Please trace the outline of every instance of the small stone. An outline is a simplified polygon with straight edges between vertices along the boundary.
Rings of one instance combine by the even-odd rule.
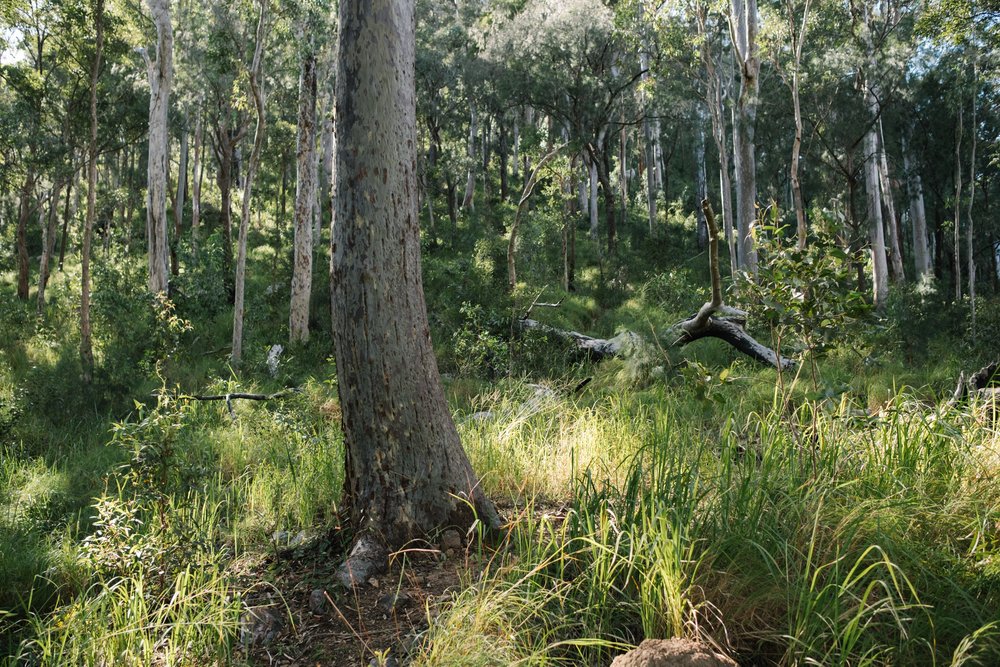
[[[373,577],[369,579],[367,583],[372,587],[375,588],[379,587],[380,582],[377,578]]]
[[[462,539],[460,533],[454,529],[447,529],[442,533],[440,545],[440,550],[446,552],[449,550],[460,550],[462,547]]]
[[[284,620],[279,610],[274,607],[258,607],[247,609],[242,616],[240,623],[240,637],[242,645],[248,648],[255,645],[265,646],[273,641],[284,627]]]
[[[328,602],[326,592],[321,589],[315,589],[310,593],[309,602],[309,607],[311,612],[316,615],[323,615],[327,612],[328,606]]]
[[[377,601],[376,606],[377,610],[387,615],[411,605],[414,601],[412,597],[405,591],[395,591],[381,596]]]

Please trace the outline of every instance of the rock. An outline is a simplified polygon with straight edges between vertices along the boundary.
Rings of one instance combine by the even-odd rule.
[[[414,601],[412,597],[406,591],[393,591],[380,597],[377,601],[376,606],[377,610],[387,615],[411,605]]]
[[[368,536],[364,536],[356,541],[346,561],[338,568],[336,576],[339,583],[346,589],[351,589],[360,584],[369,581],[375,575],[385,571],[387,564],[387,552],[383,546]]]
[[[735,661],[715,651],[712,647],[685,638],[673,638],[668,640],[646,639],[637,648],[615,658],[612,663],[612,667],[739,667]]]
[[[256,645],[264,646],[272,642],[280,633],[284,626],[284,618],[277,607],[258,607],[247,609],[242,615],[240,621],[240,638],[244,648]]]
[[[328,609],[328,602],[326,592],[321,589],[315,589],[311,591],[309,598],[309,608],[312,613],[316,615],[324,615]]]
[[[439,548],[441,551],[446,553],[450,550],[461,550],[462,546],[462,541],[460,533],[454,529],[447,529],[442,534]]]

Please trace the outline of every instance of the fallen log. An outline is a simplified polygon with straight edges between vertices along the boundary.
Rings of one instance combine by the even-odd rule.
[[[947,405],[953,407],[975,395],[988,398],[996,398],[999,390],[996,385],[1000,384],[1000,360],[992,362],[966,378],[964,372],[960,372],[956,387]]]
[[[669,346],[682,347],[699,339],[711,337],[720,339],[754,360],[782,371],[794,368],[798,364],[795,360],[780,356],[776,351],[757,341],[745,329],[747,315],[745,311],[725,305],[722,299],[721,278],[718,253],[718,230],[710,204],[706,198],[702,203],[710,233],[710,264],[712,275],[712,298],[701,307],[697,313],[671,327],[667,332],[672,339]],[[525,316],[516,323],[523,330],[535,330],[550,334],[568,341],[597,361],[622,355],[642,343],[642,339],[633,332],[625,331],[610,339],[599,339],[574,331],[558,329],[531,319]]]

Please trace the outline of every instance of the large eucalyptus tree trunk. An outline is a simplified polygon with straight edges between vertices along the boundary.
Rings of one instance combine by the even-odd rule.
[[[933,278],[932,257],[928,247],[927,225],[922,180],[915,160],[913,156],[911,143],[904,134],[902,150],[907,182],[907,189],[909,200],[909,209],[912,228],[913,256],[917,281],[921,282]]]
[[[313,247],[314,235],[311,225],[316,205],[316,148],[316,106],[317,88],[316,57],[311,47],[302,55],[299,85],[298,131],[296,160],[297,172],[294,235],[293,268],[291,290],[289,328],[290,343],[303,343],[309,340],[309,308],[311,291]],[[304,39],[304,30],[299,34]]]
[[[899,232],[899,227],[893,195],[881,119],[879,118],[879,172],[880,186],[885,213],[888,220],[886,226],[888,234],[890,266],[891,270],[890,277],[898,283],[905,281],[905,275],[902,252],[902,245]]]
[[[492,527],[498,524],[497,513],[483,493],[463,449],[445,400],[431,343],[421,276],[417,203],[414,65],[415,32],[414,0],[341,0],[336,132],[337,136],[336,218],[332,264],[332,298],[336,361],[346,454],[345,497],[356,536],[351,553],[338,574],[344,584],[360,582],[385,565],[387,551],[441,526],[470,527],[477,518]]]
[[[741,83],[734,119],[734,149],[737,201],[737,225],[740,268],[752,274],[757,271],[757,253],[754,237],[756,221],[756,162],[754,138],[758,99],[760,62],[757,53],[757,0],[732,0],[730,19]]]
[[[869,118],[869,125],[864,138],[864,168],[873,273],[873,302],[878,311],[885,307],[889,290],[888,264],[886,251],[884,225],[883,221],[879,170],[880,148],[878,137],[878,126],[881,110],[879,104],[879,92],[876,81],[877,63],[872,35],[872,8],[864,6],[864,39],[867,52],[867,69],[864,80],[864,102]]]
[[[168,260],[169,250],[166,200],[169,163],[168,158],[168,122],[169,100],[172,82],[172,58],[173,36],[170,15],[170,0],[146,0],[157,32],[157,42],[155,60],[151,60],[145,49],[141,52],[146,63],[150,88],[149,125],[148,141],[149,145],[147,195],[148,290],[154,294],[168,290]]]
[[[865,161],[864,168],[867,199],[867,209],[869,218],[871,251],[873,270],[873,299],[876,308],[881,310],[885,305],[888,295],[888,266],[885,243],[878,164],[879,157],[877,134],[874,121],[864,138]],[[866,95],[870,112],[877,113],[877,102],[874,95],[869,91]]]
[[[242,201],[235,282],[234,305],[234,322],[230,363],[234,369],[240,366],[242,359],[245,283],[248,238],[251,213],[252,191],[256,172],[259,165],[266,123],[265,107],[263,93],[261,89],[262,75],[262,61],[269,0],[259,0],[259,14],[256,34],[254,54],[248,75],[250,91],[257,117],[252,149],[246,168]]]

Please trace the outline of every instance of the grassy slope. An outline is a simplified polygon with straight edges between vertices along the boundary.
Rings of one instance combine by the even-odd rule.
[[[518,267],[524,280],[511,303],[502,297],[504,243],[473,238],[484,221],[473,221],[448,244],[425,252],[425,275],[434,333],[454,410],[460,417],[488,409],[493,419],[461,421],[463,440],[489,492],[519,508],[503,549],[488,562],[488,575],[455,596],[418,644],[417,664],[599,663],[644,636],[708,636],[751,664],[949,664],[961,649],[989,664],[1000,654],[991,624],[999,620],[1000,443],[987,408],[942,412],[935,398],[984,349],[961,345],[944,354],[952,333],[914,343],[907,319],[928,315],[906,307],[880,327],[856,325],[818,366],[797,381],[757,368],[710,340],[669,356],[654,344],[630,359],[593,367],[543,338],[508,345],[505,317],[526,307],[545,286],[544,301],[566,298],[560,308],[535,313],[551,324],[607,336],[622,326],[647,335],[691,312],[704,297],[703,256],[671,239],[690,237],[689,220],[675,219],[665,239],[644,240],[641,221],[622,229],[637,249],[628,264],[598,263],[593,247],[580,237],[579,292],[561,295],[553,255],[555,228],[542,211],[525,233]],[[39,326],[26,307],[7,299],[0,306],[7,338],[3,343],[0,489],[0,600],[9,652],[35,656],[47,664],[234,663],[241,591],[231,588],[242,561],[269,550],[274,532],[320,531],[334,524],[342,473],[334,378],[324,315],[317,315],[312,345],[287,351],[279,378],[269,378],[264,363],[269,345],[283,340],[286,266],[264,251],[253,258],[247,365],[239,382],[224,364],[229,321],[210,258],[183,283],[175,314],[194,325],[160,336],[165,323],[141,297],[141,268],[124,264],[99,276],[98,346],[104,369],[94,390],[79,389],[75,362],[73,272],[56,275],[48,323]],[[221,404],[143,399],[162,384],[206,392],[302,385],[304,392],[278,404],[237,403],[235,423]],[[557,392],[524,408],[536,391],[526,382],[543,382]],[[589,375],[595,380],[579,395],[567,391]]]

